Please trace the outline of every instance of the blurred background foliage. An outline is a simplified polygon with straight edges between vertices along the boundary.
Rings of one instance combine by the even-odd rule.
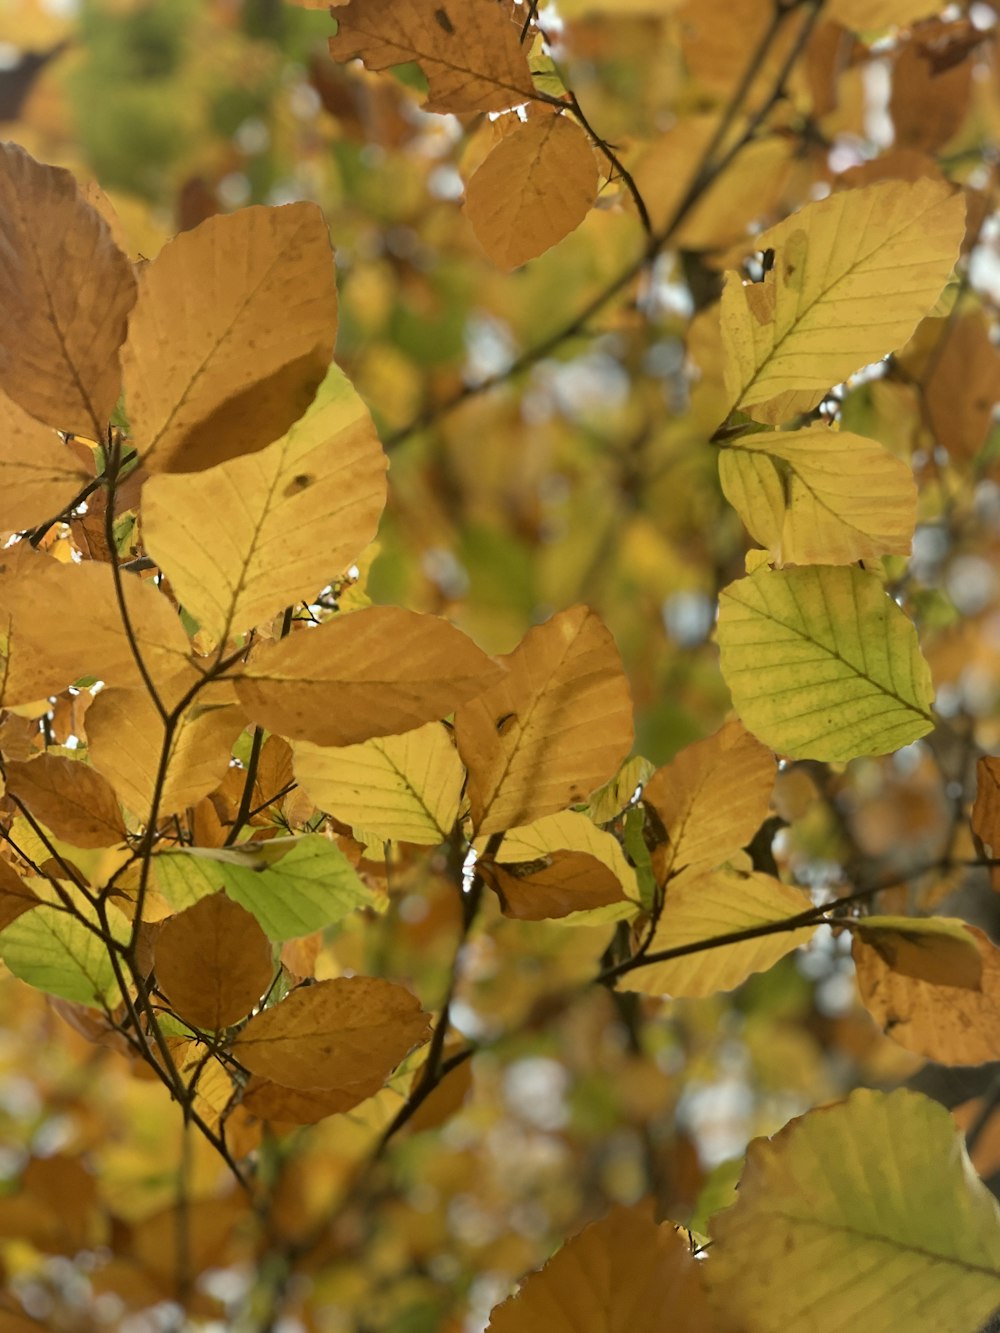
[[[598,204],[574,234],[515,274],[499,273],[482,254],[460,207],[463,183],[502,130],[492,117],[431,116],[420,109],[420,71],[380,77],[328,59],[331,13],[270,0],[6,0],[0,11],[0,118],[4,135],[108,191],[128,253],[150,259],[169,236],[223,210],[310,197],[325,209],[336,251],[342,305],[337,357],[370,407],[391,458],[390,502],[367,578],[371,598],[450,616],[490,652],[509,651],[530,625],[579,600],[596,608],[613,631],[633,684],[640,753],[657,765],[722,722],[730,705],[711,638],[718,589],[743,572],[748,537],[720,490],[710,437],[723,414],[719,338],[710,316],[723,269],[744,263],[753,232],[834,187],[892,175],[943,173],[968,189],[970,225],[965,265],[947,301],[903,353],[842,387],[827,411],[912,461],[922,492],[914,557],[885,562],[895,592],[919,625],[951,731],[886,759],[788,766],[779,777],[773,852],[780,870],[818,887],[912,875],[898,906],[961,912],[996,933],[1000,915],[987,879],[932,868],[973,852],[966,822],[975,754],[1000,744],[1000,472],[997,461],[997,129],[1000,118],[997,15],[989,4],[956,5],[912,31],[856,34],[821,16],[760,130],[654,265],[583,320],[578,314],[644,251],[643,226],[620,180],[605,180]],[[661,1213],[698,1228],[730,1195],[747,1140],[856,1085],[913,1081],[972,1119],[989,1073],[935,1070],[883,1038],[856,1002],[848,943],[830,935],[729,995],[680,1003],[597,991],[564,1006],[551,995],[591,975],[615,928],[506,921],[495,908],[472,942],[455,1023],[487,1047],[395,1148],[389,1172],[338,1205],[353,1168],[394,1111],[406,1077],[355,1112],[263,1143],[275,1204],[257,1232],[228,1226],[218,1164],[189,1141],[188,1190],[205,1218],[193,1241],[202,1317],[261,1329],[283,1303],[289,1329],[477,1330],[513,1282],[607,1204],[655,1193]],[[5,979],[0,987],[0,1175],[12,1191],[29,1155],[53,1171],[51,1213],[0,1212],[0,1255],[20,1307],[53,1329],[175,1327],[174,1292],[151,1258],[176,1195],[183,1136],[175,1109],[116,1053],[88,1041],[81,1015]],[[542,12],[555,37],[554,87],[571,87],[593,125],[634,172],[655,220],[669,215],[771,14],[764,0],[563,0]],[[308,947],[320,978],[352,967],[408,980],[433,1008],[450,968],[459,905],[438,856],[413,847],[364,863],[388,903],[377,929],[361,918]],[[332,1214],[336,1225],[291,1278],[287,1257],[318,1220]],[[1000,1132],[977,1136],[976,1162],[988,1178],[1000,1170]],[[768,100],[776,68],[773,50],[754,72],[748,105]],[[92,1258],[110,1244],[106,1209],[115,1214],[112,1264]]]

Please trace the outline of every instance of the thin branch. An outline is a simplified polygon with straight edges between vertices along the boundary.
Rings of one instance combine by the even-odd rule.
[[[655,233],[646,203],[631,173],[623,164],[608,141],[595,132],[581,107],[575,91],[568,91],[569,103],[572,113],[609,163],[613,171],[624,184],[633,200],[645,233],[651,240]]]
[[[226,837],[223,845],[228,847],[234,844],[242,829],[248,822],[251,817],[251,808],[253,792],[256,781],[260,756],[264,737],[264,729],[258,725],[254,730],[250,753],[248,759],[240,804],[232,825]]]
[[[537,15],[539,4],[539,0],[529,0],[527,12],[519,37],[519,41],[522,46],[527,37],[532,23],[537,19]]]

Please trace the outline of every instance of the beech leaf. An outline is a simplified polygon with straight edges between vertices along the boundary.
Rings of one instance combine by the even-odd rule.
[[[443,717],[498,679],[504,672],[465,635],[443,619],[393,607],[370,607],[338,618],[257,650],[235,686],[241,702],[252,720],[290,740],[309,740],[320,745],[351,745],[376,737],[404,732]]]
[[[294,1089],[342,1089],[377,1076],[384,1080],[411,1049],[429,1036],[429,1020],[415,996],[400,985],[379,978],[357,976],[317,982],[314,986],[292,992],[282,1002],[252,1018],[232,1047],[237,1059],[253,1073]]]
[[[18,797],[35,817],[58,837],[71,844],[84,848],[108,847],[126,840],[126,830],[116,795],[110,785],[97,771],[80,761],[52,754],[43,754],[29,762],[7,762],[6,770],[8,792]]]
[[[835,761],[888,752],[913,742],[933,728],[933,689],[928,666],[921,655],[914,626],[886,594],[878,578],[853,567],[811,566],[775,571],[763,569],[728,586],[721,594],[718,636],[723,674],[745,725],[766,744],[785,756]]]
[[[267,990],[274,973],[270,943],[253,916],[225,895],[217,893],[203,899],[167,921],[157,935],[154,949],[157,982],[178,1015],[205,1030],[218,1031],[246,1016]]]

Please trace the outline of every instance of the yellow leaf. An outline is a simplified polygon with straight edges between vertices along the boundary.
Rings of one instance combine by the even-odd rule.
[[[96,440],[103,438],[122,383],[119,353],[137,291],[130,263],[115,245],[106,223],[83,198],[70,171],[38,163],[15,143],[0,144],[0,300],[4,313],[0,344],[0,386],[27,412],[50,427]]]
[[[105,689],[98,694],[86,717],[92,766],[108,780],[127,809],[143,823],[149,816],[156,789],[165,734],[163,720],[146,693],[141,689]],[[230,704],[208,705],[203,701],[185,711],[175,731],[157,812],[160,818],[183,810],[216,789],[229,766],[232,747],[246,722],[241,710]]]
[[[728,586],[721,594],[718,630],[722,671],[742,719],[751,731],[780,754],[840,762],[862,755],[883,754],[909,744],[932,729],[934,721],[930,711],[933,693],[929,669],[919,649],[915,627],[884,591],[878,578],[853,567],[811,566],[777,571],[761,570]]]
[[[346,568],[374,536],[385,500],[386,461],[366,408],[338,367],[332,367],[305,416],[281,439],[250,456],[231,459],[196,475],[158,475],[147,480],[142,493],[142,523],[148,552],[169,577],[173,591],[189,613],[218,643],[277,614],[286,606],[311,597]]]
[[[468,791],[476,833],[484,835],[512,828],[586,800],[590,793],[613,776],[631,747],[633,735],[631,698],[618,651],[610,634],[595,612],[578,605],[531,630],[514,651],[499,660],[508,668],[505,677],[458,710],[455,720],[457,746],[469,772]]]
[[[118,801],[111,787],[98,772],[81,761],[46,753],[28,762],[6,762],[8,792],[19,798],[33,815],[59,838],[82,848],[107,847],[125,841],[126,831]]]
[[[855,1326],[869,1333],[965,1333],[980,1326],[995,1308],[1000,1290],[1000,1214],[995,1200],[976,1177],[948,1111],[930,1099],[902,1089],[889,1094],[860,1089],[843,1102],[797,1117],[771,1139],[756,1139],[749,1147],[735,1205],[712,1219],[712,1251],[703,1276],[718,1310],[728,1315],[726,1326],[752,1333],[787,1333],[791,1330],[836,1333]]]
[[[221,892],[208,896],[164,923],[156,938],[154,953],[158,988],[163,990],[176,1014],[197,1026],[215,1032],[245,1017],[267,991],[274,974],[271,944],[253,916]]]
[[[754,240],[758,248],[775,250],[774,266],[759,284],[744,284],[737,273],[727,274],[720,311],[726,353],[725,382],[730,407],[743,409],[760,421],[779,422],[799,410],[801,394],[817,395],[902,345],[937,299],[955,263],[964,232],[964,200],[948,184],[924,178],[915,182],[887,181],[833,195],[805,207]]]
[[[253,1073],[293,1089],[342,1089],[377,1076],[382,1081],[412,1048],[428,1037],[429,1021],[415,996],[403,987],[380,978],[355,976],[325,981],[293,992],[278,1004],[251,1019],[233,1046],[235,1057]]]
[[[728,867],[709,872],[694,867],[669,880],[665,901],[648,953],[651,957],[664,950],[687,951],[675,958],[651,962],[625,974],[618,982],[619,987],[648,994],[681,997],[703,997],[736,988],[753,973],[767,970],[783,956],[808,942],[817,929],[815,924],[783,929],[783,923],[811,909],[812,903],[804,893],[766,874],[744,872]],[[702,948],[697,946],[721,936],[772,925],[779,929],[752,939]]]
[[[608,919],[616,919],[631,912],[640,899],[635,870],[628,862],[616,837],[596,827],[589,816],[575,811],[565,810],[539,819],[530,824],[506,831],[496,858],[503,862],[539,860],[556,851],[563,850],[585,853],[603,863],[619,882],[631,907],[609,914]],[[594,924],[591,918],[580,924]]]
[[[773,754],[744,728],[739,721],[730,721],[712,736],[688,746],[650,778],[643,790],[643,800],[657,811],[669,839],[657,868],[659,880],[688,866],[714,867],[731,858],[752,839],[767,813],[778,767]]]
[[[579,225],[595,200],[599,179],[596,157],[585,132],[569,117],[557,114],[534,117],[503,138],[469,180],[466,188],[465,211],[477,238],[490,259],[501,268],[513,269],[544,252]]]
[[[353,0],[348,8],[337,8],[338,32],[329,41],[330,54],[336,62],[360,58],[369,69],[379,71],[413,61],[418,61],[429,83],[425,110],[437,112],[500,111],[533,98],[534,89],[525,51],[519,40],[523,14],[496,0]]]
[[[465,772],[447,728],[436,722],[404,733],[376,738],[351,747],[322,747],[303,740],[294,745],[294,772],[299,783],[316,805],[343,822],[384,838],[420,844],[437,844],[447,837],[457,819]]]
[[[43,425],[5,394],[0,393],[0,531],[14,531],[42,523],[60,513],[93,476],[61,440],[55,430]]]
[[[888,962],[885,951],[856,932],[852,947],[859,991],[866,1008],[888,1036],[908,1050],[948,1065],[980,1064],[1000,1059],[1000,951],[976,927],[965,927],[979,953],[982,967],[977,989],[913,976],[915,950],[903,956],[911,974]]]
[[[515,1295],[494,1309],[486,1333],[621,1333],[711,1333],[716,1326],[707,1303],[701,1279],[702,1266],[694,1255],[690,1235],[671,1223],[656,1224],[648,1200],[632,1207],[616,1207],[601,1221],[593,1223],[570,1239],[541,1270],[528,1275]]]
[[[82,676],[93,675],[107,682],[126,686],[141,685],[141,679],[119,610],[110,566],[95,562],[65,564],[33,551],[26,542],[4,552],[0,565],[3,613],[0,630],[6,632],[7,659],[3,674],[3,706],[8,708],[59,692]],[[189,644],[179,618],[166,597],[131,574],[123,574],[123,590],[136,643],[152,676],[158,681],[176,676],[188,660]]]
[[[853,31],[860,32],[876,32],[892,26],[905,26],[938,13],[941,7],[937,0],[827,0],[824,15],[827,19]]]
[[[920,918],[887,916],[872,916],[845,923],[857,940],[874,950],[895,974],[937,985],[980,991],[983,966],[977,941],[963,920],[939,917]]]
[[[773,559],[788,564],[848,564],[886,554],[909,554],[916,520],[916,487],[911,467],[871,439],[821,426],[796,431],[755,434],[739,438],[720,451],[719,466],[722,489],[753,537],[770,549]]]
[[[310,741],[325,746],[352,745],[375,737],[403,732],[443,717],[493,683],[503,671],[466,636],[443,619],[392,607],[371,607],[293,634],[279,643],[262,646],[251,658],[245,673],[235,682],[239,699],[253,720],[288,739]]]
[[[499,898],[505,916],[522,920],[539,920],[564,917],[625,901],[623,888],[617,877],[604,862],[586,852],[559,849],[534,860],[501,862],[490,858],[480,858],[478,870]]]
[[[332,254],[325,219],[315,203],[301,202],[275,208],[256,206],[210,219],[170,241],[140,272],[139,297],[123,352],[126,403],[134,442],[147,468],[156,472],[199,471],[231,458],[255,452],[279,438],[306,410],[327,370],[335,338],[337,306]]]

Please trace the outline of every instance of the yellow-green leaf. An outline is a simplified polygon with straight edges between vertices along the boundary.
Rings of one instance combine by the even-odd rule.
[[[737,439],[720,452],[719,465],[722,488],[754,538],[769,549],[773,558],[786,564],[847,564],[885,554],[909,554],[916,517],[916,488],[911,467],[871,439],[821,426],[790,432],[754,434]]]
[[[143,531],[149,553],[168,576],[175,596],[217,642],[279,613],[286,606],[311,597],[346,568],[374,536],[385,499],[385,459],[366,408],[340,369],[332,366],[305,416],[280,440],[249,456],[232,459],[198,474],[153,476],[142,489]]]
[[[801,406],[796,398],[786,402],[784,395],[821,392],[902,345],[935,303],[955,263],[964,232],[964,197],[945,182],[922,178],[914,182],[887,181],[833,195],[805,207],[755,239],[755,247],[775,251],[774,265],[761,283],[745,284],[736,272],[727,275],[720,309],[726,358],[725,381],[730,407],[748,411],[758,420],[776,422],[786,419]]]
[[[669,880],[665,901],[648,953],[653,961],[625,974],[618,983],[621,988],[656,995],[702,997],[736,988],[753,973],[766,970],[786,954],[809,941],[817,928],[815,924],[793,927],[784,924],[812,907],[809,898],[800,890],[787,885],[769,875],[726,867],[707,872],[694,867]],[[772,925],[777,929],[746,940],[702,947],[707,941]],[[658,952],[679,950],[676,958],[656,960]]]
[[[20,915],[0,932],[0,957],[10,970],[23,981],[44,992],[90,1006],[99,1007],[116,992],[116,979],[107,945],[84,921],[97,924],[92,910],[72,884],[64,883],[62,899],[43,880],[31,880],[29,887],[46,900]],[[108,920],[113,936],[121,943],[129,937],[129,923],[113,905],[108,905]],[[74,910],[67,910],[67,902]]]
[[[868,1333],[970,1333],[986,1320],[1000,1301],[1000,1212],[996,1201],[974,1174],[960,1135],[944,1106],[903,1089],[888,1094],[860,1089],[842,1103],[809,1112],[792,1122],[771,1139],[757,1139],[750,1145],[735,1205],[713,1219],[711,1252],[703,1276],[718,1310],[745,1333],[787,1333],[791,1330],[837,1333],[854,1326]]]
[[[938,986],[954,987],[976,991],[981,989],[983,962],[976,939],[965,922],[959,919],[939,917],[920,918],[879,915],[864,917],[846,924],[856,938],[872,949],[894,973]]]
[[[402,734],[375,738],[355,746],[326,747],[299,740],[293,747],[295,777],[316,805],[341,821],[384,838],[422,844],[437,844],[447,837],[457,818],[465,772],[447,727],[435,722]]]
[[[843,761],[862,755],[884,754],[912,742],[932,729],[933,688],[929,669],[920,651],[914,626],[886,593],[877,577],[852,567],[814,566],[772,571],[763,569],[728,586],[721,595],[718,631],[722,671],[745,726],[776,751],[793,757]]]

